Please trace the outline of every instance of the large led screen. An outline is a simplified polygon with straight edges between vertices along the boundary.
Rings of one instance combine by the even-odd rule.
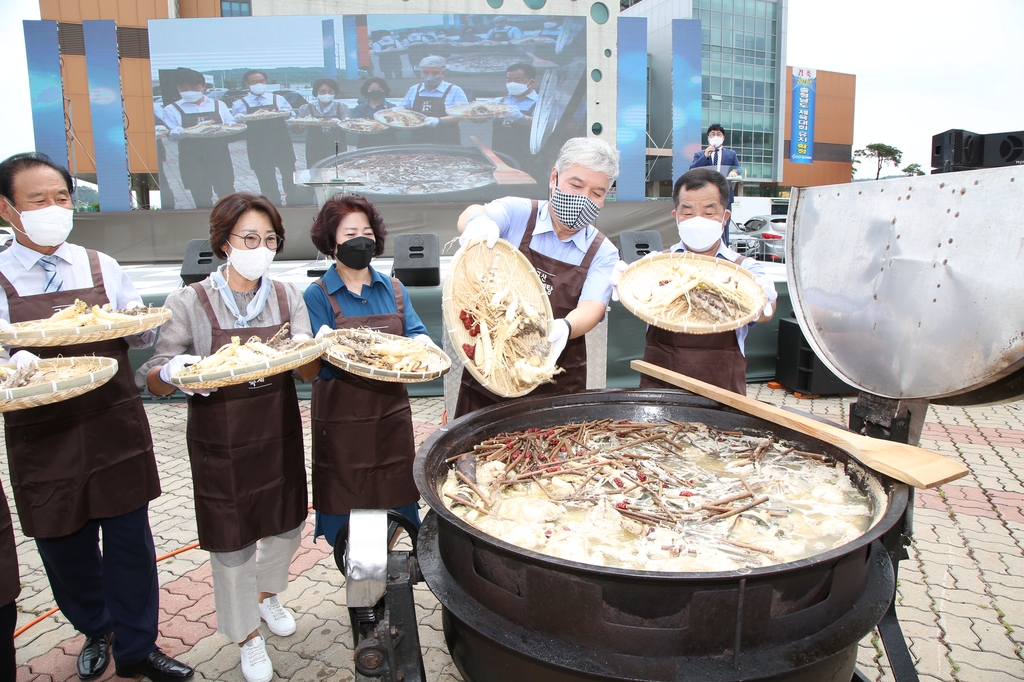
[[[219,197],[234,191],[260,192],[282,206],[311,205],[339,190],[358,192],[376,201],[484,201],[507,195],[547,197],[549,177],[559,148],[567,138],[586,135],[586,34],[584,18],[551,15],[509,16],[443,14],[265,17],[158,20],[148,22],[163,208],[207,208]],[[495,169],[522,171],[500,174],[501,182],[495,181]]]

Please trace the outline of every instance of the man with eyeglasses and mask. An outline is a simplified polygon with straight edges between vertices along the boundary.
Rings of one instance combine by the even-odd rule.
[[[459,217],[460,245],[483,239],[490,248],[500,237],[517,246],[534,266],[547,291],[555,319],[548,341],[553,345],[558,366],[566,370],[553,383],[543,384],[532,391],[534,395],[578,392],[586,389],[587,357],[584,336],[603,319],[611,291],[610,277],[618,260],[618,250],[593,225],[618,174],[619,152],[601,139],[579,137],[568,140],[560,151],[549,177],[550,200],[540,202],[526,198],[510,197],[468,207]],[[506,400],[483,388],[467,371],[463,373],[455,417]]]
[[[494,121],[492,144],[494,150],[507,154],[517,159],[526,166],[534,159],[530,151],[530,136],[534,111],[539,97],[535,90],[536,80],[536,68],[530,63],[515,63],[506,68],[506,86],[508,94],[500,103],[512,107],[512,112]],[[532,168],[523,168],[529,172]]]
[[[62,402],[6,413],[4,427],[13,493],[23,533],[34,538],[58,607],[85,639],[76,667],[81,680],[98,678],[110,662],[111,647],[118,677],[141,675],[157,681],[184,680],[193,676],[193,669],[163,654],[156,646],[159,600],[154,544],[148,517],[148,505],[161,491],[147,417],[133,378],[127,349],[151,345],[155,331],[121,339],[33,350],[40,357],[99,355],[118,360],[118,371],[110,381],[86,394]],[[48,317],[80,299],[90,305],[111,304],[116,310],[141,306],[139,294],[122,268],[109,256],[65,242],[73,226],[72,182],[68,171],[40,153],[17,154],[0,163],[0,217],[14,226],[16,242],[0,256],[0,326]],[[21,368],[38,360],[38,356],[20,349],[10,357]]]
[[[644,360],[742,395],[746,394],[744,342],[750,328],[757,322],[765,322],[771,319],[777,297],[773,282],[766,274],[762,263],[737,253],[724,244],[722,239],[724,224],[728,221],[730,212],[727,208],[729,189],[723,175],[712,168],[697,168],[682,175],[675,183],[673,193],[674,208],[672,215],[677,224],[680,241],[670,248],[669,252],[690,252],[700,255],[721,258],[748,270],[767,295],[768,303],[756,321],[735,330],[712,334],[689,334],[673,332],[650,326],[647,331]],[[641,375],[640,388],[676,388],[670,384],[646,375]],[[617,286],[619,276],[626,265],[621,261],[616,267],[611,281]],[[613,296],[617,300],[617,290]]]

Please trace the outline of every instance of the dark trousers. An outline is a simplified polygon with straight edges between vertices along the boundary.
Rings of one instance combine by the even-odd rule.
[[[295,163],[293,159],[290,163],[288,159],[260,158],[254,162],[250,157],[250,164],[258,181],[261,194],[267,197],[274,205],[281,206],[280,191],[276,171],[280,167],[281,175],[281,187],[289,199],[294,195],[296,187],[294,181]]]
[[[155,552],[146,505],[136,511],[117,517],[89,521],[82,529],[70,535],[57,538],[35,538],[57,605],[78,631],[88,636],[100,636],[114,632],[113,655],[119,665],[131,665],[144,660],[156,647],[159,599]],[[102,554],[99,545],[99,533],[102,528]]]
[[[17,613],[15,600],[0,607],[0,680],[9,680],[13,682],[16,678],[16,672],[15,649],[13,635],[16,628],[17,618]]]

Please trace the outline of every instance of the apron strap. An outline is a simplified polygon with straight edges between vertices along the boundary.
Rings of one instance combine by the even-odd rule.
[[[8,299],[8,306],[10,306],[10,301],[18,297],[18,293],[9,280],[1,271],[0,273],[0,283]]]
[[[284,285],[278,286],[278,283],[271,280],[272,286],[274,287],[279,307],[280,323],[282,326],[285,324],[290,322],[290,310]]]
[[[519,245],[519,250],[528,256],[530,245],[536,224],[539,202],[535,199],[531,201],[531,213],[526,226],[523,236]]]
[[[588,270],[601,245],[605,238],[605,237],[601,232],[597,231],[596,235],[593,241],[579,266]]]
[[[105,291],[105,285],[102,274],[102,271],[98,254],[95,250],[87,249],[87,253],[90,264],[92,283],[94,287],[103,286]],[[108,302],[113,303],[107,296]]]
[[[188,285],[196,292],[201,304],[207,315],[211,325],[211,329],[221,329],[220,325],[213,307],[208,294],[199,282]]]
[[[336,297],[331,295],[328,291],[325,282],[320,278],[317,283],[323,291],[329,301],[336,318],[344,317],[344,313],[341,309]]]
[[[397,313],[402,319],[403,333],[405,329],[404,320],[404,295],[403,295],[401,282],[396,277],[391,277],[393,291],[396,303]]]

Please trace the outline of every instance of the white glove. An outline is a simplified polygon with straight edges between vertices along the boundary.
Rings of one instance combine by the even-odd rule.
[[[479,214],[468,221],[464,230],[459,239],[460,248],[466,246],[468,243],[479,240],[485,240],[488,248],[493,248],[497,240],[500,236],[500,229],[493,219],[486,214]]]
[[[558,358],[564,350],[569,339],[570,333],[570,324],[565,318],[560,318],[553,321],[553,330],[546,339],[553,347],[553,357]]]
[[[441,119],[434,117],[426,117],[426,125],[429,127],[435,127],[439,125]]]
[[[770,278],[765,275],[761,275],[754,278],[755,282],[760,286],[767,297],[768,301],[763,311],[763,316],[771,315],[773,310],[773,303],[779,298],[773,282]]]
[[[125,305],[125,309],[129,310],[133,310],[137,308],[142,308],[145,306],[139,301],[130,301]]]
[[[612,289],[611,297],[613,301],[619,301],[618,286],[622,272],[629,266],[624,260],[619,260],[614,267],[609,279]]]
[[[335,124],[336,125],[340,124],[341,120],[335,117],[330,119],[331,123]]]
[[[170,380],[172,376],[180,372],[185,366],[193,364],[202,360],[202,356],[183,354],[172,357],[165,365],[161,367],[158,375],[160,380],[167,384],[172,385]],[[183,388],[174,386],[187,395],[192,396],[197,394],[205,397],[210,395],[210,391],[215,391],[215,389],[200,391],[193,391]]]
[[[336,331],[329,326],[325,324],[320,327],[315,336],[315,339],[319,340],[328,335]]]
[[[39,357],[25,350],[20,350],[13,354],[10,358],[11,361],[15,363],[18,369],[22,369],[31,365],[39,361]]]
[[[413,340],[429,348],[429,347],[438,348],[438,347],[432,340],[429,335],[425,334],[421,334],[414,337],[413,336]]]
[[[179,126],[174,128],[170,130],[168,137],[173,140],[180,140],[183,136],[183,128]]]
[[[525,118],[522,112],[518,107],[514,107],[511,112],[501,117],[502,119],[509,120],[517,120]]]
[[[12,329],[13,325],[6,319],[0,318],[0,330],[4,330],[4,331]]]
[[[302,342],[309,341],[311,337],[307,334],[301,334],[292,335],[291,340],[295,342]]]

